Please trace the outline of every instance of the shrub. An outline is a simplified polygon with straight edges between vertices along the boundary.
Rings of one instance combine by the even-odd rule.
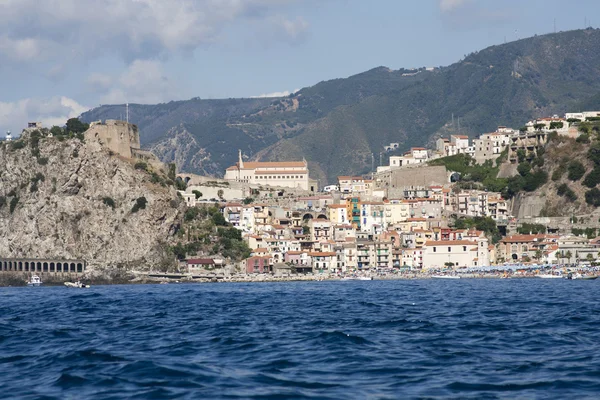
[[[217,226],[223,226],[227,225],[227,223],[223,215],[219,212],[215,213],[214,213],[211,218],[213,223]]]
[[[199,191],[197,190],[193,190],[192,192],[195,196],[195,198],[196,200],[202,197],[204,195]]]
[[[146,162],[145,162],[140,161],[135,163],[134,168],[138,170],[142,170],[147,171],[148,166]]]
[[[585,168],[583,164],[580,162],[575,160],[570,162],[567,169],[568,171],[568,179],[574,181],[576,181],[582,178],[585,173]]]
[[[600,205],[600,190],[596,188],[593,188],[585,193],[585,197],[586,203],[595,207],[599,207]]]
[[[590,143],[590,139],[589,134],[582,134],[576,138],[576,142],[579,143],[583,143],[588,144]]]
[[[184,214],[184,219],[186,222],[193,221],[198,215],[200,210],[196,207],[191,207],[187,209]]]
[[[586,157],[596,165],[600,165],[600,144],[599,142],[595,142],[595,143],[591,145],[589,149]]]
[[[248,205],[252,203],[255,200],[251,197],[247,197],[243,200],[243,204],[246,205]]]
[[[44,157],[41,157],[37,158],[37,160],[38,164],[42,165],[46,165],[48,162],[48,158]]]
[[[577,195],[572,191],[566,183],[562,183],[564,184],[559,185],[557,189],[557,193],[559,196],[563,196],[572,201],[574,201],[577,199]]]
[[[132,208],[131,212],[134,213],[138,212],[139,210],[144,209],[146,208],[147,200],[144,196],[143,196],[136,199],[136,202]]]
[[[102,201],[103,201],[104,204],[112,208],[113,209],[115,209],[115,201],[110,197],[103,197]]]
[[[10,150],[12,151],[21,149],[25,147],[26,146],[26,142],[23,140],[16,140],[18,141],[13,141],[10,146]]]
[[[518,173],[522,176],[525,176],[529,174],[531,170],[531,165],[528,163],[520,163],[517,168]]]
[[[600,183],[600,167],[596,166],[585,178],[583,181],[583,185],[584,185],[590,188],[594,188],[596,185]]]
[[[12,214],[16,208],[17,205],[19,201],[19,198],[16,196],[12,198],[10,204],[10,213]]]
[[[557,169],[556,168],[552,174],[552,180],[555,181],[559,181],[562,177],[566,171],[566,166],[562,165],[560,165]]]
[[[6,197],[2,196],[0,196],[0,208],[2,208],[6,203]]]

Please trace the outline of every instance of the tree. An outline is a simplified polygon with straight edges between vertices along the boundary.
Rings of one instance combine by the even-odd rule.
[[[64,135],[64,129],[58,126],[54,126],[50,129],[50,133],[54,136],[60,136]]]
[[[524,161],[525,161],[526,155],[526,151],[523,149],[519,149],[518,148],[517,153],[518,162],[521,163]]]
[[[192,192],[194,195],[196,200],[197,200],[203,196],[203,195],[200,191],[196,190],[192,190]]]
[[[529,163],[523,162],[525,163],[520,163],[517,168],[517,170],[521,176],[525,176],[529,174],[531,171],[531,166]]]
[[[600,167],[596,166],[585,178],[583,181],[584,185],[590,188],[594,188],[596,185],[600,183]]]
[[[221,199],[223,199],[224,191],[221,189],[220,188],[217,192],[217,196]]]
[[[565,255],[565,259],[566,257],[569,261],[570,262],[571,257],[572,259],[572,254],[570,250],[566,252]]]
[[[89,129],[89,124],[81,122],[78,118],[71,118],[67,121],[66,126],[66,131],[75,134],[82,133]]]
[[[576,160],[574,160],[569,163],[568,168],[568,179],[573,180],[571,181],[576,181],[582,178],[586,171],[586,170],[583,164]]]
[[[243,204],[247,205],[251,204],[254,200],[252,197],[247,197],[243,200]]]
[[[585,193],[585,197],[586,203],[595,207],[599,207],[600,205],[600,190],[597,188],[593,188],[591,189]]]

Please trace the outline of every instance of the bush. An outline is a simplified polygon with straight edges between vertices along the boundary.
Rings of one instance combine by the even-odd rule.
[[[561,165],[556,169],[555,169],[552,175],[552,180],[555,181],[559,181],[562,177],[566,171],[566,166],[562,165]]]
[[[568,179],[574,181],[576,181],[582,178],[586,171],[584,165],[580,162],[575,160],[570,162],[567,169],[568,171]]]
[[[202,197],[204,195],[199,191],[197,190],[193,190],[192,192],[195,196],[195,198],[196,200]]]
[[[596,185],[600,183],[600,167],[596,166],[585,178],[583,181],[583,185],[584,185],[590,188],[594,188]]]
[[[193,221],[198,215],[200,210],[199,209],[198,207],[191,207],[187,209],[184,214],[184,220],[187,222]]]
[[[587,154],[587,158],[595,164],[595,165],[600,166],[600,143],[598,142],[594,142],[590,147]]]
[[[48,162],[48,158],[44,157],[41,157],[37,158],[37,160],[38,164],[42,165],[46,165]]]
[[[112,208],[113,209],[115,209],[115,201],[110,197],[103,197],[102,201],[103,201],[104,204]]]
[[[134,166],[135,169],[140,170],[147,171],[148,167],[147,163],[142,161],[138,161],[140,162],[136,162]]]
[[[17,205],[19,201],[19,198],[16,196],[12,198],[10,202],[10,213],[12,214],[16,208]]]
[[[518,173],[523,177],[529,174],[531,170],[531,165],[528,163],[520,163],[517,168]]]
[[[579,143],[583,143],[588,144],[590,143],[590,139],[589,134],[582,134],[576,138],[576,142]]]
[[[546,233],[546,226],[545,226],[541,224],[536,224],[524,223],[521,225],[522,226],[517,228],[517,232],[521,234],[527,234],[531,233],[533,234]]]
[[[227,225],[227,222],[224,217],[220,212],[216,212],[218,213],[214,213],[211,218],[213,223],[217,226],[223,226]]]
[[[251,197],[247,197],[243,200],[243,204],[246,205],[248,205],[252,203],[255,200]]]
[[[596,188],[593,188],[585,193],[585,197],[586,203],[595,207],[599,207],[600,205],[600,190]]]
[[[26,146],[26,142],[23,140],[16,140],[18,141],[13,141],[10,146],[10,150],[12,151],[21,149],[25,147]]]
[[[146,198],[142,196],[137,199],[136,202],[132,208],[131,212],[134,213],[138,212],[139,210],[144,209],[146,208],[147,200]]]
[[[570,201],[574,201],[577,200],[577,196],[569,186],[565,183],[562,184],[557,187],[557,193],[559,196],[563,196],[570,200]]]

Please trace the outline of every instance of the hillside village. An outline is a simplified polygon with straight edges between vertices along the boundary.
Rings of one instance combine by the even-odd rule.
[[[583,112],[537,119],[518,129],[499,127],[496,132],[486,133],[471,141],[467,136],[457,135],[437,139],[435,149],[413,148],[402,155],[389,157],[389,165],[380,167],[370,176],[339,176],[337,184],[325,186],[321,192],[316,188],[317,182],[309,180],[307,162],[245,162],[240,151],[238,163],[227,169],[224,180],[207,182],[205,178],[184,174],[180,175],[188,184],[187,190],[180,192],[190,207],[218,203],[224,219],[241,232],[252,253],[239,267],[247,273],[272,273],[279,270],[306,273],[349,273],[357,271],[397,269],[415,271],[438,270],[448,268],[472,268],[509,263],[555,264],[597,260],[600,250],[600,241],[588,231],[554,229],[521,222],[513,215],[512,202],[503,193],[462,187],[460,174],[433,163],[462,154],[480,166],[504,161],[508,168],[517,166],[520,158],[532,154],[545,145],[552,134],[568,138],[581,137],[580,123],[600,119],[600,112]],[[187,263],[198,268],[198,260],[192,257]]]
[[[389,165],[379,167],[369,176],[339,176],[336,184],[320,188],[318,180],[310,179],[308,161],[263,162],[245,160],[242,152],[238,151],[238,162],[226,169],[224,180],[180,172],[175,179],[174,167],[163,164],[151,153],[140,148],[138,127],[123,121],[99,121],[78,128],[81,140],[97,143],[106,148],[108,153],[135,162],[135,169],[146,175],[151,182],[164,184],[155,171],[168,171],[188,211],[173,248],[183,270],[194,273],[229,265],[246,274],[299,273],[349,274],[364,271],[425,271],[449,269],[477,268],[507,264],[546,264],[592,262],[600,256],[600,242],[596,228],[574,226],[574,217],[567,226],[534,223],[518,216],[511,188],[519,178],[525,182],[525,190],[535,190],[548,180],[539,170],[545,146],[552,140],[589,141],[590,134],[597,134],[600,112],[580,112],[530,121],[520,129],[503,127],[472,140],[467,136],[455,134],[437,139],[434,148],[414,147],[400,156],[389,156]],[[54,129],[45,129],[38,123],[30,123],[21,137],[40,135],[51,139]],[[394,151],[398,146],[392,143],[383,150]],[[571,199],[568,186],[561,195]],[[7,134],[6,143],[14,140]]]

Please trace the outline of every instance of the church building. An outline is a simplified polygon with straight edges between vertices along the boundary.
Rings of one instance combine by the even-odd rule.
[[[228,168],[225,173],[224,180],[267,186],[285,187],[294,188],[310,191],[317,191],[316,182],[310,179],[306,160],[300,161],[274,162],[244,162],[242,158],[242,154],[240,149],[238,163]]]

